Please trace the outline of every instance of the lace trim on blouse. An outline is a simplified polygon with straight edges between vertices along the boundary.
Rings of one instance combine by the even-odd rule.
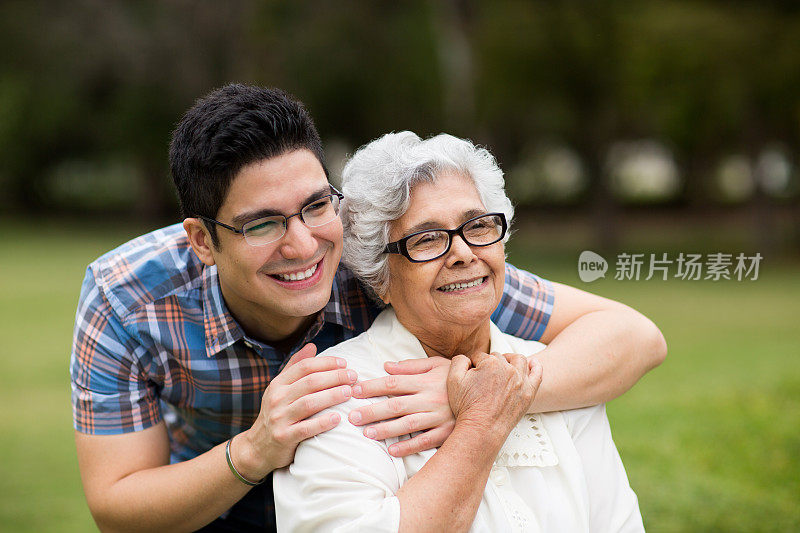
[[[496,466],[511,467],[533,466],[537,467],[554,466],[558,464],[558,459],[550,439],[543,425],[539,414],[525,414],[511,432],[494,462]]]

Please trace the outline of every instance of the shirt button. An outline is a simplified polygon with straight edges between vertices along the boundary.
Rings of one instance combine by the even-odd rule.
[[[507,468],[503,467],[493,467],[489,476],[496,485],[501,486],[508,482],[509,478],[508,475]]]
[[[244,343],[246,347],[252,350],[255,350],[255,348],[254,344],[246,340],[245,339]]]

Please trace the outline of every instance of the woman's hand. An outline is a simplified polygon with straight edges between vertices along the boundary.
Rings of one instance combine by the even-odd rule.
[[[452,360],[447,381],[448,396],[451,409],[455,416],[457,425],[462,424],[473,425],[488,435],[502,436],[503,442],[510,431],[528,409],[542,380],[542,367],[535,358],[526,358],[520,354],[476,353],[469,356],[457,355]]]

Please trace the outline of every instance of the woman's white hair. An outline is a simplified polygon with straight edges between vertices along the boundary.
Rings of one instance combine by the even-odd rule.
[[[440,134],[424,140],[408,130],[384,135],[360,148],[347,162],[342,172],[342,191],[345,198],[341,208],[341,213],[344,229],[344,244],[342,261],[379,297],[386,294],[389,287],[388,255],[383,252],[389,241],[389,224],[403,215],[409,207],[411,192],[414,186],[422,182],[433,183],[443,171],[454,171],[472,180],[487,211],[504,213],[510,227],[514,210],[511,202],[505,194],[503,173],[490,152],[465,140],[446,134]]]

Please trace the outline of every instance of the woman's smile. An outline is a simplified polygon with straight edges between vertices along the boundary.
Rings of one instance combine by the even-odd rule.
[[[457,281],[438,287],[436,290],[441,292],[455,294],[464,294],[470,292],[474,292],[483,289],[488,279],[488,276],[481,276],[469,280]]]

